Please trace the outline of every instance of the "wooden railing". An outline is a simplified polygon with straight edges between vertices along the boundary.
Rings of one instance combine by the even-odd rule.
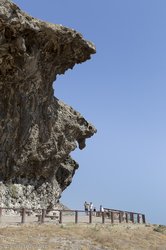
[[[61,224],[62,224],[66,217],[72,215],[71,217],[75,219],[72,221],[76,224],[79,222],[85,222],[85,218],[86,218],[86,222],[90,224],[94,222],[103,223],[123,223],[121,222],[130,223],[128,222],[135,223],[141,223],[145,224],[146,223],[145,216],[144,214],[140,213],[125,211],[107,208],[104,208],[104,212],[99,211],[93,212],[95,211],[90,211],[86,214],[84,210],[60,210],[36,209],[34,210],[26,208],[14,208],[0,207],[0,223],[2,220],[3,214],[3,210],[5,210],[5,214],[8,210],[12,210],[17,212],[21,218],[20,223],[25,223],[28,216],[34,216],[38,217],[38,222],[43,223],[45,222],[46,218],[50,218],[55,217],[57,222]],[[53,215],[48,215],[49,212],[58,213],[58,217],[57,217]],[[12,218],[12,215],[9,217]],[[83,215],[82,217],[80,216]]]
[[[112,215],[117,214],[119,217],[119,222],[121,223],[122,221],[126,221],[127,224],[129,220],[134,223],[141,223],[141,220],[144,225],[146,223],[145,214],[135,212],[119,210],[116,209],[104,208],[104,210],[107,215],[111,217],[112,224],[113,223],[115,222],[113,220],[114,216]]]

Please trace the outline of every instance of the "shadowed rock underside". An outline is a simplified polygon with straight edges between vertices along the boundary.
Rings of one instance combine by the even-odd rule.
[[[0,205],[11,207],[13,206],[18,207],[24,206],[32,208],[53,207],[59,199],[63,190],[71,183],[73,176],[78,165],[70,156],[70,152],[74,150],[78,145],[81,150],[85,147],[85,140],[93,135],[97,130],[90,124],[76,111],[59,100],[54,96],[52,84],[58,74],[63,74],[68,69],[72,69],[75,64],[83,62],[90,58],[91,54],[95,53],[95,48],[93,44],[83,39],[81,35],[74,30],[65,27],[44,22],[33,18],[24,13],[14,4],[6,0],[1,0],[0,11]]]

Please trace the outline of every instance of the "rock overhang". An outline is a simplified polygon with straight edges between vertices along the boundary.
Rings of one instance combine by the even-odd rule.
[[[44,22],[29,16],[23,12],[14,4],[6,0],[2,0],[0,8],[0,119],[0,177],[1,181],[0,190],[1,203],[7,206],[20,206],[25,205],[31,207],[44,207],[53,206],[59,198],[62,192],[71,182],[78,165],[70,156],[70,152],[76,148],[78,143],[80,149],[85,148],[85,140],[97,132],[93,125],[89,123],[75,110],[54,97],[52,84],[58,74],[63,74],[67,69],[71,69],[76,64],[81,63],[89,59],[91,55],[96,52],[95,47],[92,43],[83,39],[82,35],[74,30],[65,27]]]

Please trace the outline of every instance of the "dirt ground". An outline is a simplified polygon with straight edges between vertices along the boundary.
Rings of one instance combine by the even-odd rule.
[[[52,224],[48,223],[44,224],[39,224],[29,223],[27,224],[11,225],[1,226],[0,231],[0,249],[21,250],[27,249],[36,250],[41,250],[46,249],[50,250],[54,249],[65,250],[104,250],[108,249],[113,250],[140,250],[144,249],[155,250],[166,250],[166,227],[162,226],[154,225],[123,224],[116,225],[96,223],[92,224],[82,223],[78,224],[70,223],[59,225],[61,224]]]

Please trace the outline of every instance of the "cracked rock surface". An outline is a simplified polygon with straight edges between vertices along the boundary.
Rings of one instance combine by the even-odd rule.
[[[1,0],[0,3],[0,205],[10,207],[20,207],[25,206],[31,208],[51,208],[56,204],[60,197],[62,192],[71,182],[78,165],[69,155],[78,145],[81,150],[85,147],[85,140],[93,135],[97,130],[89,123],[75,110],[54,97],[52,84],[58,74],[63,74],[68,68],[72,69],[74,65],[90,59],[90,55],[95,53],[95,48],[93,44],[83,39],[82,35],[74,30],[58,25],[52,24],[35,19],[21,11],[15,4],[7,0]]]

